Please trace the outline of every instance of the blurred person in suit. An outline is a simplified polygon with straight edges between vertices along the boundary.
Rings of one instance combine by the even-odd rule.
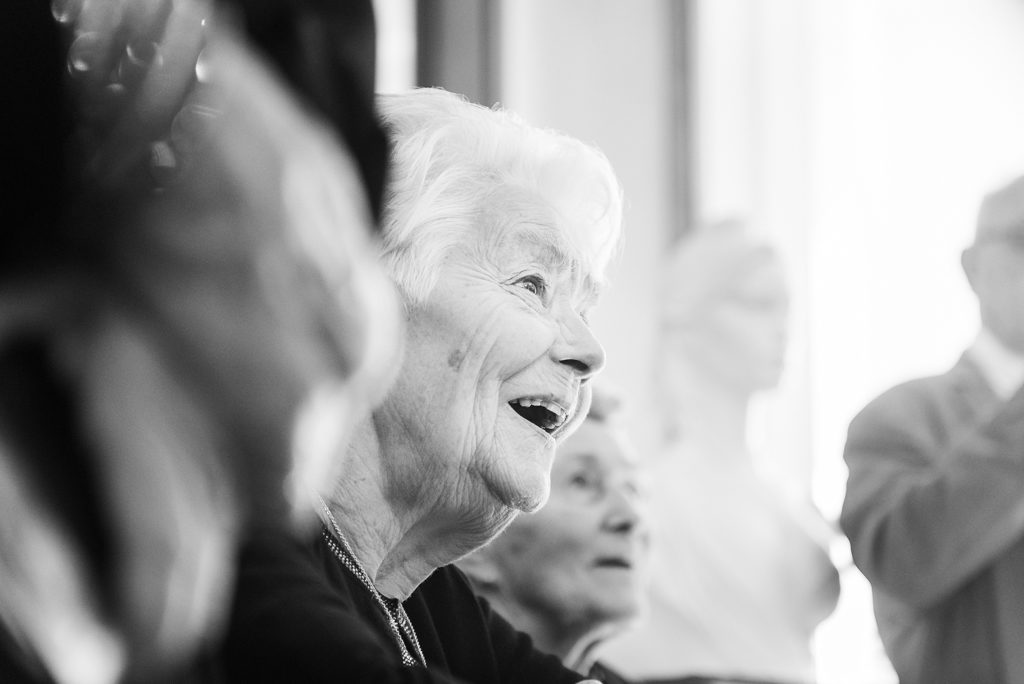
[[[566,666],[609,684],[625,680],[596,659],[604,642],[629,628],[643,611],[649,538],[642,469],[614,415],[619,409],[617,398],[603,390],[595,389],[590,410],[577,431],[558,447],[552,471],[551,493],[547,503],[537,513],[521,515],[489,545],[460,560],[459,565],[468,575],[476,591],[517,628],[531,636],[537,649],[558,655]]]
[[[253,532],[297,535],[315,521],[309,484],[330,476],[348,434],[338,416],[360,416],[384,392],[400,331],[396,296],[377,266],[368,237],[380,202],[386,145],[372,108],[373,23],[370,3],[252,2],[211,3],[200,0],[14,0],[0,9],[3,91],[12,126],[3,141],[4,160],[15,171],[3,195],[0,259],[0,678],[5,682],[162,682],[205,676],[195,670],[201,652],[217,640],[231,597],[236,549]]]
[[[661,682],[812,682],[816,676],[810,641],[816,626],[834,609],[838,596],[838,574],[825,549],[833,533],[802,488],[757,463],[747,443],[748,410],[753,395],[774,389],[780,381],[786,349],[789,296],[780,259],[773,248],[735,220],[704,226],[681,241],[670,255],[665,268],[663,352],[658,366],[666,431],[664,448],[650,464],[652,484],[652,571],[649,619],[607,647],[607,661],[630,677]]]
[[[1024,178],[1019,178],[986,196],[979,207],[974,243],[962,253],[962,266],[979,305],[981,327],[975,340],[950,370],[937,376],[913,380],[890,389],[865,407],[850,425],[845,453],[850,475],[840,523],[851,542],[854,561],[872,585],[876,618],[882,641],[902,684],[976,683],[1007,684],[1024,681],[1024,509],[1024,201]]]

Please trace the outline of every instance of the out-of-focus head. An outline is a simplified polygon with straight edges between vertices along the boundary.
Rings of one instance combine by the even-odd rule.
[[[982,324],[1004,344],[1019,353],[1024,353],[1024,246],[1024,177],[1020,177],[988,194],[981,204],[977,220],[974,244],[963,253],[962,264],[970,284],[978,299]]]
[[[744,392],[772,388],[778,383],[786,355],[789,296],[782,265],[776,252],[769,244],[750,235],[741,223],[731,221],[703,226],[682,240],[667,259],[663,290],[663,314],[668,354],[677,355],[712,379]]]
[[[551,495],[545,506],[535,513],[518,516],[499,537],[461,562],[477,586],[520,628],[529,632],[544,645],[558,644],[567,654],[579,641],[597,636],[603,639],[625,628],[642,611],[649,539],[646,505],[641,494],[645,486],[635,456],[614,417],[614,398],[596,391],[590,413],[578,430],[559,445],[552,473]]]
[[[398,351],[398,303],[391,283],[379,268],[368,237],[372,225],[365,192],[352,157],[320,118],[303,109],[289,86],[281,82],[209,1],[110,0],[76,5],[68,57],[71,90],[81,110],[71,220],[96,257],[81,268],[115,293],[107,314],[121,330],[103,344],[137,344],[150,350],[166,381],[180,389],[203,414],[242,506],[241,517],[260,526],[290,524],[293,513],[312,521],[312,491],[330,474],[340,446],[345,419],[368,409],[382,394]],[[85,360],[115,365],[96,371],[95,391],[106,393],[116,369],[133,357],[83,355]],[[102,25],[104,18],[120,22],[127,35]],[[155,34],[160,40],[145,53],[137,47]],[[119,400],[135,406],[130,385]]]
[[[0,618],[61,681],[113,681],[124,667],[134,680],[158,679],[190,659],[198,645],[215,634],[230,598],[236,544],[247,525],[291,530],[298,519],[313,522],[311,486],[329,477],[345,438],[345,417],[356,421],[383,394],[397,356],[400,322],[394,287],[379,268],[368,235],[372,223],[353,157],[324,122],[265,64],[250,41],[204,0],[62,0],[40,5],[49,32],[65,45],[38,60],[52,67],[64,129],[54,131],[66,167],[54,170],[54,219],[46,226],[30,217],[4,235],[34,237],[17,257],[0,260],[0,378],[19,400],[0,402],[0,555],[4,560]],[[9,548],[12,529],[29,539]]]
[[[392,141],[391,175],[385,195],[383,260],[405,301],[407,330],[404,361],[395,384],[377,415],[385,456],[405,448],[416,453],[416,459],[400,458],[389,464],[392,489],[414,498],[435,497],[442,513],[470,521],[507,517],[515,510],[534,510],[546,499],[555,444],[583,418],[588,402],[587,381],[604,365],[604,353],[585,320],[600,293],[606,267],[619,241],[621,215],[620,189],[605,157],[597,150],[563,134],[532,127],[510,112],[482,107],[443,90],[425,89],[380,98],[379,107]]]

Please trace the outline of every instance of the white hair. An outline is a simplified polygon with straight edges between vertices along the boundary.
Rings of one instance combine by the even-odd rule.
[[[465,240],[469,231],[489,229],[500,235],[505,227],[523,223],[551,224],[557,233],[555,245],[597,286],[602,282],[606,266],[618,247],[621,231],[622,200],[619,186],[607,158],[596,148],[564,134],[531,126],[513,113],[499,108],[490,109],[470,102],[459,96],[434,87],[378,96],[378,105],[391,139],[391,163],[384,202],[382,262],[409,303],[422,301],[433,289],[441,263],[450,248]]]

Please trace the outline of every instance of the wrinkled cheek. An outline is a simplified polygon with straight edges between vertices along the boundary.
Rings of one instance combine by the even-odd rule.
[[[523,317],[519,319],[512,318],[495,323],[500,333],[494,340],[489,356],[493,367],[504,367],[509,376],[523,369],[546,354],[555,343],[557,331],[555,326],[532,317]]]

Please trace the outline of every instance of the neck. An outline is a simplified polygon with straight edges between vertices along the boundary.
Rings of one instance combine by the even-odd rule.
[[[467,526],[466,516],[450,504],[457,501],[445,483],[424,483],[419,465],[423,459],[409,446],[385,441],[374,416],[359,425],[339,467],[342,475],[332,490],[323,492],[324,499],[356,558],[380,593],[403,601],[437,568],[452,562],[489,541],[513,519],[514,511],[498,509]],[[410,466],[404,470],[392,468],[389,463]]]
[[[748,460],[747,423],[751,394],[750,390],[721,382],[693,364],[673,357],[667,364],[667,421],[670,427],[669,439],[698,447],[698,453],[712,453],[720,460]]]

